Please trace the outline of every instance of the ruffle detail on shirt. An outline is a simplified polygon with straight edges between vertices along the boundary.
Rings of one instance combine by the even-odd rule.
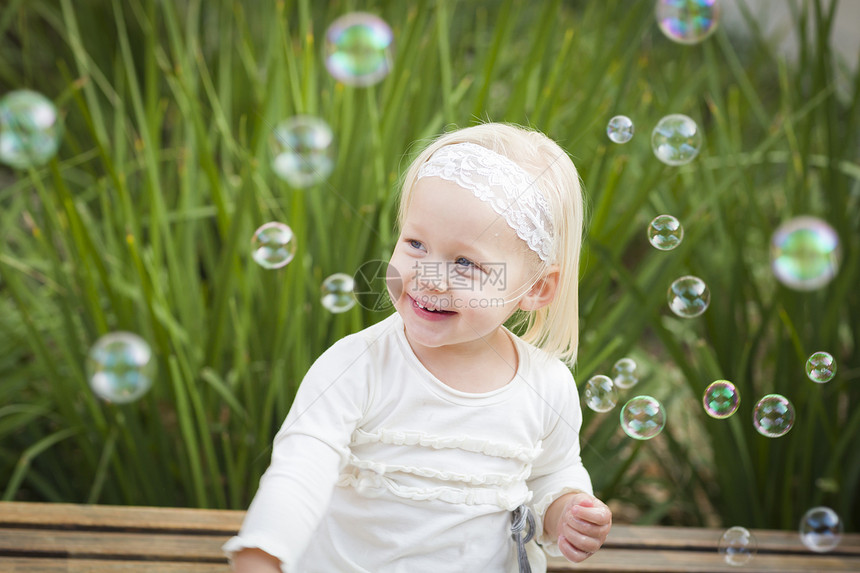
[[[366,497],[377,497],[387,491],[398,497],[418,501],[442,501],[447,503],[465,505],[493,505],[505,510],[511,511],[531,499],[532,493],[526,489],[521,493],[514,493],[498,488],[457,488],[441,486],[426,488],[421,488],[402,486],[384,475],[367,470],[358,470],[357,474],[343,473],[338,480],[337,485],[342,487],[353,486],[359,494]]]
[[[532,464],[542,450],[540,441],[535,448],[508,443],[497,442],[464,436],[436,436],[416,431],[406,431],[383,429],[373,432],[368,432],[358,429],[352,435],[352,444],[357,445],[371,443],[380,443],[396,445],[419,446],[440,449],[449,448],[484,454],[490,456],[517,460],[527,464]]]
[[[279,557],[275,555],[278,544],[266,539],[260,539],[253,536],[249,537],[247,536],[237,535],[232,537],[222,545],[221,550],[232,564],[234,554],[244,549],[259,549],[279,559],[282,573],[289,573],[287,564]]]
[[[465,483],[474,486],[508,486],[518,483],[523,483],[529,476],[532,468],[531,464],[524,464],[523,468],[516,474],[505,474],[491,473],[480,475],[437,470],[433,468],[390,464],[360,459],[354,455],[350,455],[349,463],[360,470],[368,470],[380,475],[397,472],[445,481],[452,481]]]

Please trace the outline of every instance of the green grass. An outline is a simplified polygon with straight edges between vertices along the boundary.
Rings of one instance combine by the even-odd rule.
[[[189,0],[185,2],[33,0],[0,7],[0,93],[27,86],[55,100],[67,123],[63,147],[50,165],[25,172],[0,171],[0,486],[3,499],[245,508],[268,461],[270,443],[310,362],[332,342],[385,316],[359,308],[333,316],[319,304],[319,285],[326,276],[390,255],[399,176],[423,141],[445,130],[491,119],[535,126],[564,145],[580,169],[589,203],[581,289],[582,342],[575,374],[581,384],[625,355],[635,357],[645,375],[631,393],[650,393],[664,402],[670,415],[666,431],[653,441],[635,444],[618,429],[617,413],[585,412],[584,455],[599,494],[641,522],[793,527],[808,506],[827,503],[839,512],[849,529],[857,527],[860,435],[858,260],[860,176],[857,153],[859,73],[846,73],[828,43],[833,11],[809,1],[795,15],[795,27],[810,31],[796,65],[782,61],[749,17],[750,39],[721,30],[701,45],[674,45],[657,30],[650,2],[350,2]],[[817,292],[797,293],[777,283],[769,271],[769,236],[782,221],[807,212],[828,220],[840,236],[844,258],[837,279]],[[395,30],[394,71],[379,85],[356,89],[333,81],[323,65],[325,28],[334,18],[357,8],[380,14]],[[113,330],[132,330],[147,339],[158,357],[158,376],[151,393],[133,405],[106,405],[90,393],[83,366],[88,349],[99,336]],[[297,113],[315,114],[329,122],[336,136],[336,168],[328,180],[311,189],[292,189],[271,172],[268,140],[275,123]],[[706,137],[701,156],[685,167],[667,167],[653,157],[648,136],[660,116],[684,112],[698,122]],[[271,219],[287,222],[295,232],[300,252],[284,270],[265,271],[251,261],[248,244],[254,229]],[[751,426],[752,405],[769,391],[787,395],[797,408],[797,426],[783,439],[763,439]],[[712,292],[711,308],[697,320],[676,319],[666,308],[666,288],[683,273],[701,276]],[[700,408],[701,391],[719,377],[734,381],[742,395],[740,411],[727,421],[710,420]],[[662,253],[648,246],[644,230],[651,217],[672,212],[685,225],[686,237],[679,249]],[[840,364],[836,379],[824,386],[810,383],[803,369],[808,354],[828,348]],[[630,144],[614,145],[605,136],[606,121],[620,112],[634,119],[637,132]]]

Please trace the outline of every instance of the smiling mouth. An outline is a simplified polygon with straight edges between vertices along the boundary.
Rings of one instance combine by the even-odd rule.
[[[414,306],[426,312],[427,312],[439,315],[444,315],[457,314],[453,311],[443,310],[423,305],[411,296],[412,300]]]

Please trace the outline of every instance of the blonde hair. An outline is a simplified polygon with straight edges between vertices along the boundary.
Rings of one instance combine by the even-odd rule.
[[[579,263],[583,231],[584,205],[579,175],[571,159],[557,143],[538,131],[504,123],[486,123],[446,133],[434,140],[412,161],[403,178],[398,215],[398,228],[402,228],[410,203],[420,167],[440,148],[447,145],[468,142],[483,146],[510,159],[535,177],[534,184],[548,202],[552,221],[555,263],[559,267],[560,275],[555,296],[551,303],[535,311],[517,311],[513,328],[525,328],[522,339],[538,347],[572,367],[576,359],[578,344],[578,295]],[[530,250],[537,273],[541,276],[549,269],[549,263],[544,263]]]

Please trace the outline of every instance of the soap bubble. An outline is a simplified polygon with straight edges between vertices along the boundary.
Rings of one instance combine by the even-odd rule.
[[[607,134],[610,140],[615,143],[622,144],[631,140],[634,134],[634,125],[632,121],[629,117],[621,115],[612,117],[607,126]]]
[[[837,274],[841,256],[838,234],[829,224],[818,218],[807,216],[800,216],[786,222],[777,228],[771,239],[771,265],[776,278],[787,287],[802,291],[811,291],[827,285]]]
[[[722,419],[727,418],[736,412],[738,408],[740,400],[740,396],[738,390],[730,381],[724,380],[718,380],[711,383],[706,389],[703,396],[703,403],[706,413],[713,418]]]
[[[328,310],[333,313],[340,313],[345,312],[352,308],[356,302],[354,294],[354,278],[348,274],[342,273],[336,273],[326,278],[323,282],[321,287],[322,293],[321,304]]]
[[[8,93],[0,99],[0,162],[19,169],[24,169],[43,165],[56,155],[59,147],[62,133],[62,125],[56,108],[53,102],[38,92],[27,90],[16,90]]]
[[[720,7],[716,0],[658,0],[656,7],[656,18],[661,31],[672,41],[683,44],[695,44],[704,40],[716,30],[720,14]]]
[[[94,393],[105,401],[122,404],[137,400],[149,390],[152,384],[155,368],[150,347],[142,338],[135,334],[121,331],[107,334],[98,339],[88,353],[86,364],[87,377]]]
[[[328,178],[334,167],[333,135],[332,131],[326,122],[316,117],[305,115],[297,115],[281,122],[273,129],[271,141],[273,154],[272,168],[276,175],[294,187],[303,188],[311,186]]]
[[[392,64],[392,53],[393,33],[387,23],[379,17],[369,13],[355,12],[343,16],[332,22],[326,33],[326,55],[325,64],[330,74],[339,81],[352,86],[368,86],[379,82],[389,74]]]
[[[831,354],[823,351],[819,351],[812,354],[809,358],[806,364],[806,372],[810,380],[819,383],[825,383],[830,381],[834,376],[836,372],[836,364],[834,359]]]
[[[819,506],[808,510],[801,519],[799,530],[801,540],[808,549],[821,553],[830,551],[838,545],[841,539],[843,531],[843,524],[836,512],[829,507]]]
[[[294,234],[290,227],[280,222],[269,222],[258,228],[252,238],[252,257],[262,267],[268,269],[276,269],[285,266],[293,259],[296,252],[296,243]]]
[[[678,316],[684,318],[691,318],[699,316],[708,308],[710,301],[710,292],[706,284],[700,278],[693,276],[684,276],[674,281],[667,292],[669,308]]]
[[[621,426],[625,433],[632,438],[640,440],[650,439],[660,434],[665,425],[666,418],[665,411],[661,403],[653,397],[644,395],[631,398],[623,407],[620,414]]]
[[[635,385],[638,381],[636,370],[637,366],[634,360],[627,358],[622,358],[615,362],[612,369],[613,378],[613,382],[616,387],[624,389],[628,389]]]
[[[584,395],[586,404],[593,410],[597,412],[607,412],[613,409],[617,402],[617,392],[611,379],[604,375],[596,375],[589,379],[585,387]]]
[[[684,233],[683,228],[677,218],[671,215],[665,214],[656,217],[652,220],[648,228],[648,238],[651,245],[660,250],[666,251],[676,248],[682,241]]]
[[[651,142],[653,151],[658,159],[666,164],[674,166],[687,164],[697,156],[702,144],[702,136],[695,121],[686,115],[678,114],[671,114],[660,119],[652,132]]]
[[[750,561],[757,553],[757,541],[754,535],[746,528],[739,526],[735,526],[726,530],[721,537],[718,548],[726,563],[730,565],[737,566],[743,565]]]
[[[769,394],[760,399],[754,408],[753,419],[756,430],[761,434],[767,437],[782,437],[792,429],[795,417],[794,407],[786,397],[778,394]]]

